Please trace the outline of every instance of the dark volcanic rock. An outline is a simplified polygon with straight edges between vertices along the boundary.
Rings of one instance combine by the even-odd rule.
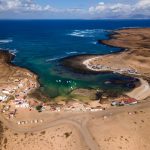
[[[83,55],[80,55],[72,56],[64,58],[59,61],[60,65],[66,68],[67,69],[77,73],[86,74],[97,74],[108,73],[108,71],[106,72],[99,72],[90,70],[87,68],[86,67],[83,63],[86,59],[90,59],[88,58],[99,56],[97,55],[89,54],[85,55],[87,54]]]

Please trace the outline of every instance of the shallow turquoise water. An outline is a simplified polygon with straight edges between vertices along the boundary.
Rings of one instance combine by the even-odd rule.
[[[105,54],[115,52],[121,50],[118,48],[114,48],[103,45],[97,43],[97,40],[102,39],[108,39],[108,35],[115,29],[119,29],[125,27],[150,27],[150,20],[102,20],[98,21],[86,20],[87,21],[79,20],[46,20],[24,21],[26,20],[19,21],[15,21],[0,21],[0,47],[2,48],[14,50],[16,53],[14,63],[20,66],[26,67],[37,73],[39,76],[39,80],[42,85],[41,90],[50,96],[53,97],[61,95],[67,95],[72,89],[79,88],[101,88],[106,90],[115,91],[122,91],[130,89],[127,83],[125,84],[119,84],[114,83],[110,84],[105,84],[105,81],[112,80],[125,80],[130,82],[129,78],[124,78],[123,76],[115,74],[84,75],[80,74],[74,73],[63,68],[59,65],[58,60],[65,57],[80,54]]]

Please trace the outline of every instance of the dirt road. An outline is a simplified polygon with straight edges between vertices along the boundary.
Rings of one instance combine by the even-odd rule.
[[[86,126],[86,124],[88,120],[88,115],[86,118],[85,115],[80,116],[76,115],[73,117],[69,115],[68,117],[56,120],[57,121],[49,121],[39,126],[35,126],[34,128],[24,128],[23,126],[19,126],[16,124],[12,122],[11,123],[3,118],[3,117],[0,116],[0,120],[1,120],[5,123],[7,127],[17,132],[22,133],[28,133],[41,131],[52,127],[57,126],[61,124],[66,124],[64,123],[70,124],[77,128],[80,132],[83,138],[88,146],[91,150],[100,150],[100,149],[97,144],[93,139]]]
[[[104,116],[111,117],[112,113],[114,115],[123,112],[127,112],[134,111],[134,109],[139,109],[145,107],[149,107],[150,101],[145,101],[145,102],[135,105],[131,107],[126,107],[128,106],[115,108],[110,108],[104,111],[100,112],[88,113],[89,112],[83,113],[73,113],[75,114],[68,113],[60,113],[61,118],[57,119],[53,121],[51,120],[47,120],[47,121],[40,124],[34,124],[34,128],[32,125],[32,127],[23,125],[19,125],[15,122],[14,121],[12,122],[9,120],[4,119],[1,115],[0,118],[0,120],[9,128],[16,132],[21,133],[31,133],[45,130],[46,129],[50,128],[63,124],[70,124],[77,128],[78,130],[81,134],[85,142],[89,148],[89,149],[94,150],[99,150],[101,149],[97,142],[94,139],[88,128],[88,124],[90,120],[94,117],[104,119]],[[42,114],[41,117],[42,118],[43,118]]]
[[[126,94],[127,95],[138,100],[142,100],[150,96],[150,86],[148,82],[146,80],[139,78],[140,82],[141,82],[141,86],[140,86],[136,88],[132,91]]]

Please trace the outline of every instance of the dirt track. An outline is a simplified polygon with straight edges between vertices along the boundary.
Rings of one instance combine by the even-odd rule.
[[[6,120],[0,116],[0,120],[2,120],[6,126],[16,132],[21,133],[27,133],[36,132],[48,129],[65,123],[70,124],[71,124],[76,128],[77,128],[87,145],[91,150],[100,150],[100,146],[97,143],[93,138],[93,135],[90,133],[88,128],[87,127],[88,122],[93,118],[91,117],[102,118],[103,120],[103,116],[110,116],[110,113],[114,114],[112,115],[118,114],[122,112],[132,111],[136,109],[146,108],[149,107],[150,102],[147,101],[147,102],[137,105],[130,107],[125,107],[117,108],[112,108],[108,110],[102,112],[90,113],[83,113],[77,114],[79,113],[73,114],[60,114],[61,116],[61,118],[57,120],[44,122],[40,125],[35,125],[34,128],[27,128],[23,126],[19,126],[14,122],[10,122]]]
[[[141,79],[139,79],[141,83],[141,85],[142,86],[138,87],[132,91],[126,94],[129,96],[134,98],[138,100],[142,100],[150,96],[150,87],[149,83],[145,80]]]

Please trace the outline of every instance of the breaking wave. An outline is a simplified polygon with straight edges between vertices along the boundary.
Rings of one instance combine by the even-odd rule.
[[[13,42],[13,40],[11,39],[1,39],[0,42],[0,44],[4,44]]]
[[[92,44],[97,45],[99,43],[96,41],[91,42]]]
[[[61,56],[63,57],[55,57],[48,59],[46,59],[46,62],[49,62],[58,60],[64,58],[66,56]]]
[[[100,29],[87,29],[85,30],[75,30],[71,33],[67,34],[68,35],[78,37],[94,37],[99,34],[108,30]]]
[[[132,29],[141,28],[138,26],[134,26],[136,27],[122,27],[119,29]]]
[[[15,49],[13,50],[9,50],[9,54],[10,53],[14,55],[17,55],[15,54],[19,52]]]
[[[79,52],[75,51],[70,51],[72,52],[66,52],[67,55],[73,54],[77,54]]]

